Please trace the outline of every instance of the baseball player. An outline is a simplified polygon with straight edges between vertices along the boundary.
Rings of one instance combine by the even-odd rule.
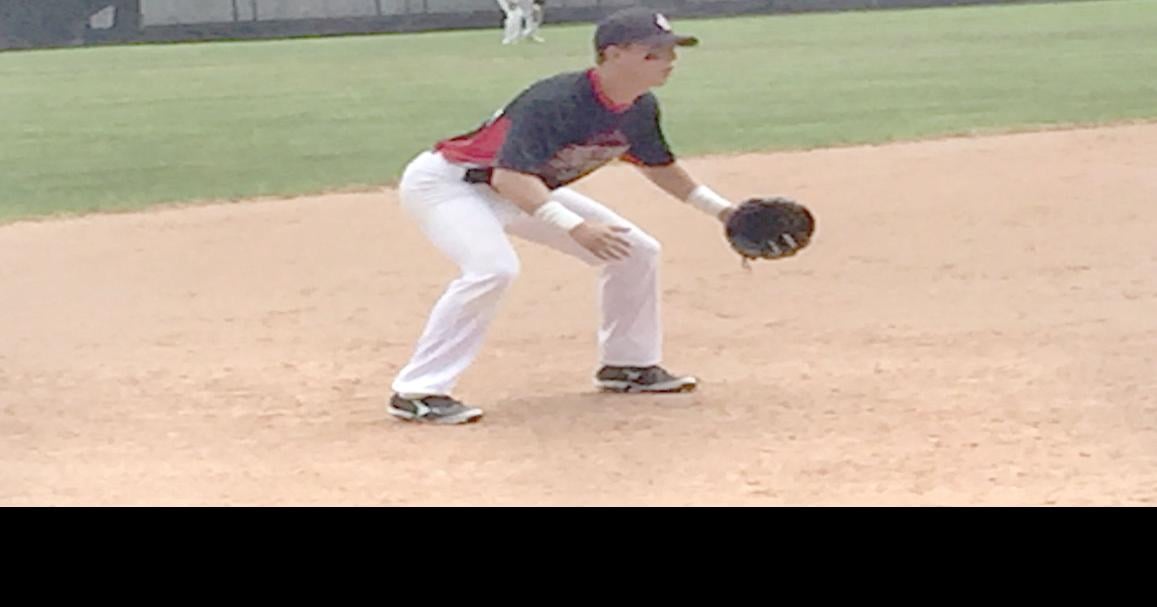
[[[615,392],[687,392],[698,387],[696,377],[673,374],[663,368],[659,273],[661,245],[652,236],[598,202],[566,186],[617,158],[634,164],[646,178],[677,199],[725,223],[735,205],[695,179],[677,161],[662,134],[658,101],[650,90],[665,83],[676,64],[676,47],[697,45],[697,38],[675,34],[664,15],[639,7],[618,12],[599,23],[595,33],[596,66],[584,71],[561,74],[535,82],[474,131],[440,141],[419,155],[405,168],[399,187],[401,204],[434,245],[460,268],[460,272],[436,302],[411,357],[394,379],[388,412],[402,420],[449,424],[477,421],[484,413],[450,396],[460,376],[475,359],[504,293],[519,273],[520,261],[509,239],[510,234],[560,251],[601,269],[599,292],[601,324],[597,332],[600,364],[593,381],[600,390]]]
[[[514,44],[524,39],[529,39],[535,42],[544,42],[544,40],[537,32],[543,21],[544,16],[543,5],[544,0],[496,0],[505,14],[503,45]]]

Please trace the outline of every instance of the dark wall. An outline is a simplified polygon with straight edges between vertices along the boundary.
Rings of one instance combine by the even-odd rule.
[[[0,0],[0,48],[26,48],[71,46],[104,41],[116,41],[131,40],[143,33],[140,26],[140,0]],[[116,6],[118,17],[112,30],[89,30],[88,25],[91,14],[110,5]]]
[[[291,37],[500,27],[501,15],[496,3],[486,0],[473,12],[427,14],[419,13],[387,16],[340,19],[306,19],[275,21],[241,21],[226,23],[141,27],[140,0],[0,0],[0,49],[65,46],[87,44]],[[1050,0],[736,0],[701,3],[694,0],[641,0],[641,4],[662,10],[672,17],[712,16],[917,7],[1045,1]],[[547,0],[547,23],[581,22],[592,23],[615,7],[555,7]],[[108,31],[88,28],[89,15],[110,4],[117,6],[116,26]]]

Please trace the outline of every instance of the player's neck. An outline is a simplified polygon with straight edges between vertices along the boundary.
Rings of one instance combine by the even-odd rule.
[[[637,99],[648,91],[648,87],[642,87],[626,78],[613,67],[607,64],[601,64],[594,68],[603,92],[607,98],[617,105],[631,105]]]

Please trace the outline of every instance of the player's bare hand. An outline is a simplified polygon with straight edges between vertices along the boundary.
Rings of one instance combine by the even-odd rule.
[[[628,227],[610,225],[596,222],[586,221],[573,228],[570,232],[571,236],[585,248],[597,257],[604,260],[618,260],[626,258],[630,251],[630,242],[620,235],[630,231]]]

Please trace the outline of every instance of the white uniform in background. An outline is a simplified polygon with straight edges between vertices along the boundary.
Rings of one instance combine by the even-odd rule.
[[[534,0],[496,0],[505,14],[503,44],[513,44],[527,38],[537,42],[545,41],[536,33],[543,22],[544,13],[541,3]]]
[[[531,11],[525,19],[525,25],[523,31],[523,38],[529,38],[536,42],[544,42],[544,39],[537,33],[544,20],[544,4],[545,0],[532,0],[532,6]]]

